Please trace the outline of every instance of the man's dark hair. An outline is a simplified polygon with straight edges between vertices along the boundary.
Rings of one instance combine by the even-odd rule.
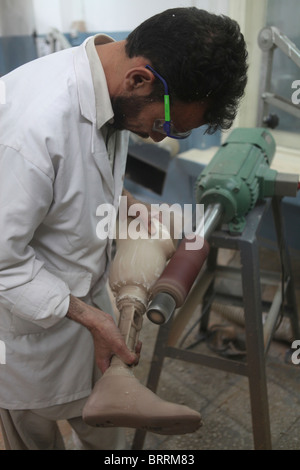
[[[229,129],[236,115],[239,102],[244,93],[247,80],[247,53],[244,38],[237,23],[228,17],[209,13],[205,11],[193,7],[170,9],[154,16],[144,22],[128,35],[126,46],[127,57],[142,56],[149,60],[150,64],[168,83],[170,96],[173,101],[191,102],[209,100],[209,105],[205,117],[208,127],[207,132],[211,134],[220,129]],[[154,87],[154,99],[160,99],[164,93],[160,81],[156,79]]]

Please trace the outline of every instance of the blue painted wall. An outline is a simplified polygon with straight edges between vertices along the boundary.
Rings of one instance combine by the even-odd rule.
[[[0,77],[8,73],[14,69],[28,62],[37,58],[37,52],[35,38],[32,36],[14,36],[10,37],[0,37]]]

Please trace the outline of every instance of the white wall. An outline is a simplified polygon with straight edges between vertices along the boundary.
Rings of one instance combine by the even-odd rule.
[[[36,30],[38,34],[47,34],[52,27],[54,27],[61,31],[62,29],[62,25],[60,7],[60,0],[51,0],[51,3],[44,0],[33,0],[34,11]]]
[[[166,9],[176,7],[185,6],[194,6],[218,13],[227,13],[228,9],[228,0],[118,0],[50,0],[33,0],[35,16],[35,21],[38,34],[46,34],[53,26],[64,32],[70,32],[72,21],[85,21],[87,31],[95,32],[130,31],[147,18]]]
[[[35,21],[32,0],[0,0],[0,36],[30,35],[34,32],[35,26]]]

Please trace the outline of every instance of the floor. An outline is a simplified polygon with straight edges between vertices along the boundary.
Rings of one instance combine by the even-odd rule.
[[[248,379],[245,377],[181,361],[166,358],[160,379],[157,394],[164,399],[178,403],[185,404],[201,413],[204,424],[196,433],[176,436],[164,436],[151,433],[147,433],[143,449],[148,450],[246,450],[254,448],[252,430],[248,383]],[[281,325],[281,339],[272,340],[267,359],[266,371],[267,375],[272,443],[273,450],[300,450],[300,365],[294,365],[289,354],[291,345],[289,329],[283,321]],[[229,334],[236,338],[243,338],[243,328],[216,312],[212,312],[210,328],[216,329],[216,342],[208,341],[197,345],[193,350],[216,355],[217,346],[212,353],[212,346],[223,344],[224,337]],[[143,343],[141,360],[135,371],[136,377],[145,385],[150,367],[155,340],[159,327],[145,318],[141,336]],[[300,259],[292,256],[293,270],[299,307],[300,305]],[[69,426],[65,421],[59,424],[68,449],[74,449]],[[263,253],[263,263],[268,267],[274,264],[274,254]],[[133,441],[134,431],[127,428],[126,432],[128,449],[130,449]],[[195,341],[197,328],[186,337],[185,347]],[[230,264],[235,258],[226,252],[225,256]],[[5,448],[0,434],[0,450]],[[280,337],[280,329],[278,329],[277,337]]]

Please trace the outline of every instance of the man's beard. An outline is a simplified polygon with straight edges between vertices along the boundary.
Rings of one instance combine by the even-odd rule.
[[[146,97],[130,97],[120,96],[112,97],[111,101],[114,114],[114,122],[111,124],[114,129],[119,130],[123,130],[128,129],[129,122],[133,120],[137,120],[138,116],[143,111],[147,104],[154,102],[153,95],[149,95]]]

